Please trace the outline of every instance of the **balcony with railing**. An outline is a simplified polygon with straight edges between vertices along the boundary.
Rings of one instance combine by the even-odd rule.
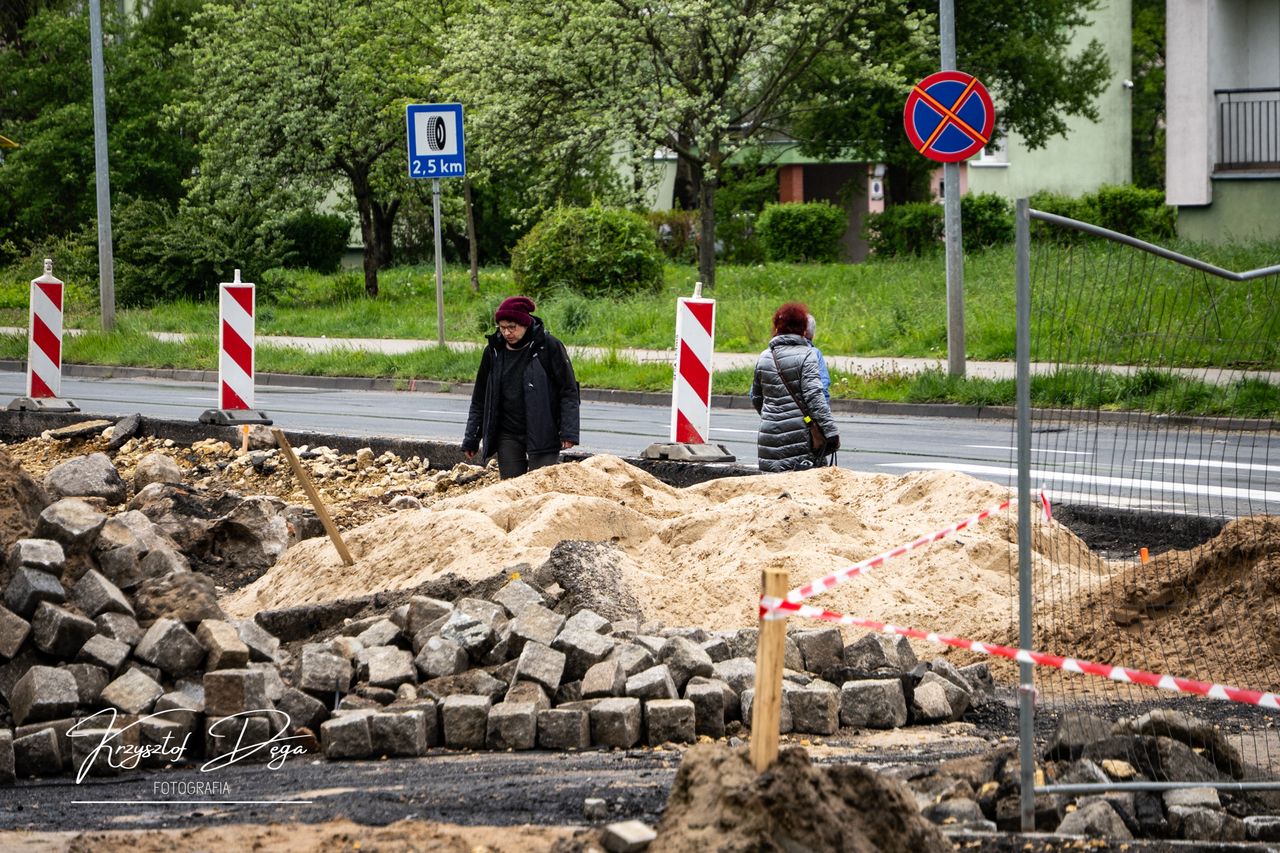
[[[1218,147],[1215,173],[1245,172],[1280,172],[1280,87],[1266,88],[1215,89],[1215,98],[1218,116]]]

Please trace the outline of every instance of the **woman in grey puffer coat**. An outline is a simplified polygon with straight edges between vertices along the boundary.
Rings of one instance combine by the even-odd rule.
[[[802,470],[827,464],[826,458],[817,456],[812,450],[808,423],[793,394],[798,398],[827,439],[826,453],[834,453],[839,447],[838,431],[824,393],[818,362],[821,357],[805,337],[808,314],[807,307],[799,303],[786,303],[778,309],[773,318],[774,336],[757,362],[749,398],[762,419],[758,434],[758,465],[763,473]]]

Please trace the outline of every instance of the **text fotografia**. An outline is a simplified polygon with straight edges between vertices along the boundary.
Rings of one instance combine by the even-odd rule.
[[[197,769],[207,772],[245,761],[264,763],[272,769],[279,769],[289,757],[304,754],[307,749],[293,742],[300,737],[287,734],[291,721],[286,713],[273,709],[252,710],[217,719],[203,731],[191,727],[191,712],[183,709],[171,709],[128,720],[122,725],[116,709],[105,709],[80,720],[66,731],[70,738],[84,739],[72,750],[79,760],[76,779],[78,785],[88,774],[108,775],[145,766],[194,762],[198,751],[192,748],[192,735],[208,734],[203,743],[204,762]]]
[[[225,796],[231,793],[232,789],[229,783],[222,781],[157,781],[153,782],[153,794],[159,796],[177,796],[184,797],[201,796]]]

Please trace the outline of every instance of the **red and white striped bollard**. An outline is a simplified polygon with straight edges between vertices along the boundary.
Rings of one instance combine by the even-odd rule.
[[[74,402],[60,398],[61,384],[63,323],[65,285],[52,274],[52,259],[44,259],[44,274],[31,281],[29,303],[29,331],[26,384],[27,396],[13,400],[8,409],[55,412],[74,412],[80,409]]]
[[[272,420],[263,413],[254,409],[255,284],[240,281],[240,269],[235,269],[233,282],[219,284],[219,353],[218,408],[208,410],[200,416],[200,422],[226,425],[259,423],[271,424]]]

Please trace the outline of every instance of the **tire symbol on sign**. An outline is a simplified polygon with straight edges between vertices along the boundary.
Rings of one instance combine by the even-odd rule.
[[[443,151],[447,143],[447,130],[444,118],[440,116],[429,116],[426,122],[426,141],[429,148],[433,151]]]

